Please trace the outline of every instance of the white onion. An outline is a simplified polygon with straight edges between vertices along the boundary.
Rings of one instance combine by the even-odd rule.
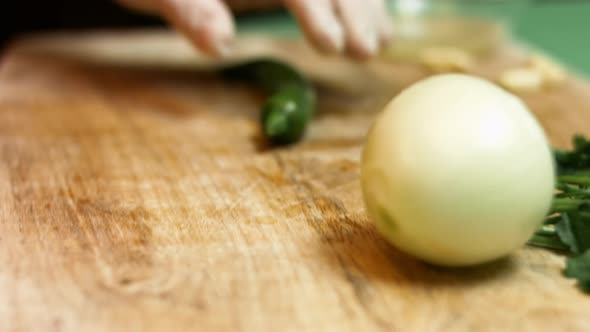
[[[542,128],[527,108],[518,98],[489,82],[479,78],[457,74],[444,74],[430,77],[409,87],[391,101],[377,118],[368,135],[362,158],[361,175],[363,194],[367,211],[381,233],[401,250],[435,264],[454,266],[478,264],[502,257],[522,246],[540,225],[551,205],[555,178],[555,170],[550,146]]]

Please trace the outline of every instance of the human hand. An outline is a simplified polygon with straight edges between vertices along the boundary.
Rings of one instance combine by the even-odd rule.
[[[357,59],[365,59],[375,54],[385,42],[389,41],[392,35],[391,21],[387,11],[385,0],[282,0],[294,15],[309,41],[319,50],[328,53],[343,53]]]
[[[234,35],[234,23],[229,8],[264,7],[282,2],[293,14],[301,27],[307,39],[320,51],[333,54],[342,53],[357,59],[365,59],[375,54],[384,42],[391,38],[391,25],[384,0],[229,0],[225,1],[219,0],[117,0],[121,3],[133,8],[145,10],[161,15],[192,42],[198,48],[211,56],[221,56],[229,54],[229,44]]]

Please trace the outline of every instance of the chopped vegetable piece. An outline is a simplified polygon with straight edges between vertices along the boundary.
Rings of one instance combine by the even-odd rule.
[[[530,63],[531,67],[538,71],[543,77],[544,83],[551,85],[556,85],[561,84],[567,79],[567,75],[565,69],[555,61],[546,56],[539,54],[533,54],[530,58]]]
[[[583,253],[590,248],[590,213],[583,211],[574,211],[574,212],[563,213],[562,221],[556,225],[556,231],[562,241],[569,246],[572,253],[577,254]]]
[[[466,51],[462,49],[453,47],[428,47],[421,51],[419,55],[419,58],[422,64],[423,64],[433,71],[438,73],[449,72],[466,72],[474,66],[474,61],[471,55]]]
[[[566,264],[565,275],[570,278],[577,279],[582,289],[587,292],[590,292],[590,250],[588,250],[583,254],[579,255],[575,257],[567,258]]]
[[[313,115],[315,107],[315,91],[312,85],[296,69],[285,63],[276,60],[263,58],[236,64],[222,70],[223,75],[228,78],[250,81],[262,88],[270,95],[262,107],[261,118],[263,134],[274,144],[291,144],[302,138]]]
[[[529,68],[514,68],[506,70],[502,73],[499,79],[499,83],[507,89],[513,92],[519,93],[522,92],[534,92],[538,91],[542,88],[543,84],[543,78],[541,74],[537,71],[533,69]]]
[[[560,251],[569,251],[569,247],[561,241],[557,235],[551,236],[535,234],[528,240],[527,244],[543,248]]]
[[[573,139],[573,150],[554,149],[554,155],[558,174],[556,188],[559,192],[554,197],[551,212],[545,221],[544,226],[537,230],[534,236],[529,239],[528,244],[534,246],[554,250],[565,251],[573,256],[567,258],[566,276],[577,279],[580,287],[583,291],[590,293],[590,149],[590,141],[583,136],[577,134]],[[547,226],[553,226],[556,235],[552,235],[552,230]]]

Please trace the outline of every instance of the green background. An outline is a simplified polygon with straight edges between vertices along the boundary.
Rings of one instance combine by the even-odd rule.
[[[495,16],[505,19],[509,22],[515,38],[521,40],[554,56],[569,67],[590,77],[590,0],[511,0],[499,1],[489,0],[485,2],[472,0],[473,4],[469,5],[464,4],[459,6],[460,10],[479,14]],[[270,33],[274,35],[289,36],[296,36],[300,33],[293,19],[288,13],[281,11],[277,12],[244,16],[237,19],[239,33]]]

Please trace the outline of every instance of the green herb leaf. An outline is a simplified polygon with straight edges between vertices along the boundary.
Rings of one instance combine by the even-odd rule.
[[[573,151],[557,150],[553,151],[558,168],[558,174],[566,174],[574,170],[590,167],[590,141],[586,139],[583,135],[574,135],[572,142],[574,147]]]
[[[552,208],[550,214],[557,213],[571,212],[578,210],[581,206],[586,205],[590,205],[590,200],[579,199],[573,198],[559,198],[555,197],[553,201]]]
[[[586,189],[582,189],[576,186],[566,183],[563,181],[557,180],[559,181],[556,187],[557,189],[562,191],[562,193],[558,194],[558,197],[582,198],[586,199],[590,198],[590,190]],[[586,179],[590,178],[590,177],[586,177]],[[576,175],[578,174],[577,172]]]
[[[580,288],[586,292],[590,293],[590,249],[583,254],[573,257],[567,259],[566,264],[565,274],[568,278],[577,279],[579,284]]]
[[[579,185],[586,186],[590,185],[590,177],[586,175],[580,175],[579,176],[577,172],[570,175],[562,175],[558,176],[558,181],[562,184],[566,183]]]
[[[576,256],[567,258],[565,273],[567,277],[577,279],[579,287],[585,292],[590,294],[590,141],[581,135],[575,135],[573,139],[573,147],[572,151],[560,150],[554,150],[554,155],[557,168],[557,178],[556,189],[560,191],[555,194],[551,210],[541,228],[528,241],[529,245],[555,250],[568,251]]]
[[[543,235],[539,234],[535,234],[528,240],[527,244],[538,247],[552,250],[563,251],[570,251],[569,246],[565,244],[561,241],[557,235],[551,236]]]
[[[555,216],[549,217],[548,216],[544,222],[544,225],[554,225],[562,221],[562,217],[561,215],[557,215]]]
[[[585,292],[590,294],[590,281],[578,281],[579,287]]]
[[[568,258],[566,264],[565,275],[570,278],[573,278],[584,281],[590,281],[590,251],[586,251],[584,254],[574,257]]]
[[[580,254],[590,249],[590,212],[584,210],[588,208],[582,207],[578,211],[570,212],[562,214],[562,219],[555,227],[557,234],[562,242],[569,246],[572,253],[576,254]]]
[[[569,217],[567,213],[564,213],[560,215],[562,217],[561,221],[557,223],[555,227],[557,234],[562,242],[568,246],[569,250],[573,253],[579,253],[578,248],[577,241],[576,243],[575,237],[572,231],[571,222]]]

